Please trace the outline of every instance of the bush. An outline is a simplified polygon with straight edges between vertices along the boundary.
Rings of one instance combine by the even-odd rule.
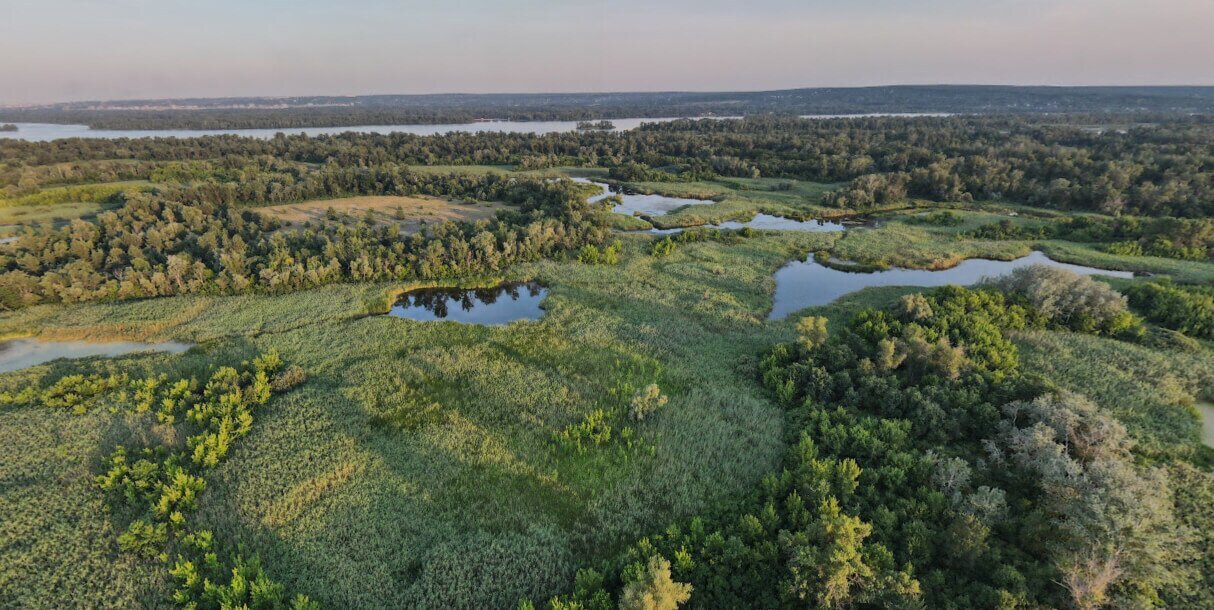
[[[660,387],[656,384],[650,384],[639,392],[631,399],[629,414],[630,418],[635,421],[642,421],[657,411],[667,403],[669,398],[661,393]]]
[[[1033,265],[1015,270],[993,283],[998,287],[1023,298],[1048,320],[1059,326],[1082,332],[1094,332],[1110,335],[1142,335],[1141,323],[1127,311],[1127,299],[1108,285],[1066,270],[1042,265]]]
[[[1126,292],[1130,303],[1145,314],[1146,318],[1167,328],[1198,338],[1214,340],[1214,291],[1203,287],[1182,287],[1167,281],[1158,281],[1131,286]]]

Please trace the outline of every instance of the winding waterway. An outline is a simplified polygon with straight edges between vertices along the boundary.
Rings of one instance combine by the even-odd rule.
[[[611,187],[607,184],[583,178],[572,178],[576,182],[595,185],[601,192],[588,198],[590,204],[614,195],[620,196],[621,202],[613,207],[611,211],[627,215],[662,216],[685,206],[710,204],[715,202],[711,200],[670,197],[661,195],[652,195],[630,194],[626,192],[612,192]],[[751,220],[744,222],[728,221],[715,225],[702,225],[710,228],[729,229],[740,229],[746,227],[754,229],[820,232],[834,232],[847,230],[845,226],[839,223],[819,220],[800,221],[758,212]],[[667,234],[681,232],[684,228],[659,229],[655,228],[646,231],[653,234]]]
[[[811,258],[805,261],[793,261],[775,272],[776,287],[773,308],[767,319],[777,320],[806,307],[826,305],[850,293],[872,286],[907,286],[930,287],[949,285],[973,285],[985,278],[1003,275],[1017,268],[1038,264],[1064,269],[1083,275],[1101,275],[1126,278],[1133,277],[1133,272],[1108,270],[1054,261],[1041,252],[1035,251],[1027,256],[1010,261],[982,259],[968,259],[949,269],[941,270],[925,270],[896,268],[868,273],[842,271],[819,264]]]

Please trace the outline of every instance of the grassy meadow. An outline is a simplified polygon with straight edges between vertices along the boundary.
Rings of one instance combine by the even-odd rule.
[[[425,225],[451,221],[472,221],[491,218],[504,207],[500,204],[446,201],[435,197],[382,196],[360,196],[337,199],[314,200],[297,203],[260,207],[258,211],[282,222],[285,228],[297,228],[309,222],[313,223],[332,218],[350,224],[368,220],[377,225],[400,224],[406,233],[415,233]]]
[[[216,473],[200,508],[201,521],[227,540],[242,540],[292,589],[333,607],[503,607],[525,594],[540,597],[565,589],[577,564],[603,556],[636,535],[748,490],[779,458],[781,416],[753,381],[756,356],[766,345],[789,336],[789,328],[761,322],[770,303],[771,272],[794,252],[813,249],[821,235],[749,240],[740,245],[697,244],[661,260],[643,253],[648,237],[628,238],[623,262],[618,267],[546,262],[513,269],[509,277],[535,279],[551,287],[543,320],[497,328],[414,322],[372,314],[385,310],[394,285],[338,286],[285,296],[185,297],[107,305],[33,308],[3,319],[3,333],[66,338],[177,338],[201,343],[182,359],[273,348],[308,372],[307,384],[269,405],[254,430]],[[555,436],[613,399],[655,382],[671,401],[625,441],[620,420],[610,441],[576,453],[556,443]],[[5,385],[51,380],[76,366],[141,367],[168,357],[155,355],[48,365],[5,376]],[[13,590],[37,590],[42,580],[12,575]],[[44,517],[66,527],[71,515],[55,512]],[[113,543],[92,550],[105,556],[117,556]],[[50,479],[35,496],[55,493]],[[20,413],[22,419],[51,414]]]

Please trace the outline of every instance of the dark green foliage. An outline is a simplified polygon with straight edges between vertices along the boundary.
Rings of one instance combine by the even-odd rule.
[[[740,229],[727,229],[705,228],[689,228],[688,229],[667,235],[654,241],[650,247],[650,254],[655,257],[662,257],[667,256],[674,252],[678,244],[710,241],[727,244],[735,244],[754,235],[754,230],[748,227],[744,227]]]
[[[939,210],[920,215],[912,216],[907,218],[907,222],[914,224],[923,224],[948,227],[957,226],[963,222],[963,218],[955,212],[948,210]]]
[[[341,281],[427,279],[496,271],[511,263],[532,260],[601,240],[605,234],[600,216],[589,211],[571,182],[513,181],[490,174],[475,179],[464,176],[420,176],[395,168],[381,168],[373,172],[346,172],[350,188],[380,192],[459,193],[464,196],[483,195],[515,204],[518,208],[490,221],[442,224],[404,239],[394,227],[373,227],[363,223],[351,229],[337,222],[319,228],[276,233],[271,222],[232,203],[251,187],[208,183],[150,196],[133,197],[117,210],[99,215],[96,224],[78,220],[61,229],[47,228],[26,231],[0,255],[0,306],[11,309],[39,303],[138,298],[185,293],[237,293],[255,290],[281,292]],[[596,262],[618,262],[618,245],[596,252]],[[326,189],[330,180],[323,175],[304,189]]]
[[[996,223],[986,224],[963,234],[963,236],[975,239],[998,240],[1035,240],[1048,238],[1049,232],[1044,226],[1038,227],[1033,227],[1015,224],[1011,220],[1005,219]]]
[[[432,164],[521,164],[527,159],[555,157],[565,164],[612,168],[621,180],[697,179],[713,176],[787,178],[825,182],[852,182],[830,201],[849,208],[891,206],[908,196],[941,201],[1004,199],[1032,205],[1126,214],[1199,218],[1209,215],[1213,199],[1209,142],[1211,126],[1200,118],[1164,117],[1125,132],[1085,130],[1081,119],[969,116],[938,118],[864,118],[821,120],[771,116],[733,120],[671,121],[624,132],[573,132],[542,135],[489,133],[436,136],[353,134],[318,137],[286,136],[265,141],[229,136],[178,140],[156,139],[32,143],[14,140],[0,141],[0,161],[34,165],[88,160],[131,159],[143,161],[226,160],[243,165],[264,155],[275,157],[273,173],[293,173],[289,162],[334,163],[345,171],[387,163]],[[254,180],[246,188],[259,198],[273,195]],[[18,183],[7,176],[3,185]],[[1173,241],[1170,247],[1189,248]]]
[[[1129,301],[1134,308],[1142,311],[1148,320],[1193,337],[1205,339],[1214,339],[1214,292],[1207,287],[1185,286],[1177,285],[1167,281],[1153,281],[1130,286],[1126,291]]]
[[[1041,113],[1078,112],[1100,113],[1098,122],[1108,121],[1111,112],[1207,113],[1214,109],[1214,92],[1208,87],[1048,87],[948,85],[813,88],[747,92],[720,92],[457,94],[204,98],[177,100],[184,108],[133,109],[146,101],[74,102],[3,110],[3,120],[78,124],[84,123],[95,129],[149,129],[286,128],[318,126],[467,123],[487,117],[510,120],[578,120],[642,117],[766,115],[901,113],[909,112],[975,114],[996,112]],[[163,99],[147,103],[160,106]]]

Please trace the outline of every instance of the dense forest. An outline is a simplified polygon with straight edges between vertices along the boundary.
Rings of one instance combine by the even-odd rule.
[[[119,209],[101,214],[95,222],[76,220],[61,229],[26,230],[0,256],[6,272],[0,276],[0,307],[11,309],[46,302],[72,302],[102,299],[125,299],[198,292],[232,294],[253,290],[280,291],[302,289],[339,281],[383,279],[432,279],[497,271],[509,264],[567,251],[604,238],[605,222],[584,201],[580,190],[568,182],[519,181],[488,175],[482,177],[418,175],[398,167],[380,167],[370,171],[322,171],[284,191],[273,186],[260,187],[254,182],[191,185],[127,197]],[[237,208],[237,202],[294,200],[323,196],[417,193],[497,200],[516,205],[517,209],[489,221],[474,223],[445,223],[403,240],[400,229],[362,224],[350,229],[333,222],[299,231],[276,232],[276,225],[259,214]]]
[[[1023,87],[1001,86],[892,86],[859,88],[822,88],[753,92],[664,92],[648,93],[404,95],[341,97],[232,98],[68,103],[25,108],[0,109],[0,120],[19,122],[82,123],[96,129],[267,128],[409,124],[464,123],[482,119],[515,120],[582,120],[639,117],[724,116],[771,114],[792,115],[890,113],[1101,113],[1124,112],[1208,113],[1214,111],[1214,87]]]
[[[451,134],[436,136],[349,134],[319,137],[285,136],[265,141],[226,136],[193,139],[69,140],[44,143],[0,141],[0,182],[6,197],[14,197],[45,184],[78,179],[70,167],[57,175],[37,166],[93,160],[132,159],[139,164],[109,168],[116,176],[148,178],[158,161],[215,160],[221,167],[199,167],[199,178],[233,181],[236,171],[262,157],[349,168],[391,163],[426,165],[515,164],[528,168],[569,165],[613,168],[614,176],[627,181],[690,181],[714,177],[761,177],[849,183],[827,201],[856,211],[914,197],[946,202],[1001,199],[1042,207],[1137,215],[1203,217],[1214,213],[1214,153],[1210,145],[1211,125],[1195,116],[1120,127],[1087,123],[1096,117],[1048,118],[993,118],[957,117],[907,119],[879,118],[816,120],[788,118],[682,121],[651,124],[629,132],[591,132],[536,135],[501,133]],[[260,161],[262,174],[273,174],[273,168]]]

